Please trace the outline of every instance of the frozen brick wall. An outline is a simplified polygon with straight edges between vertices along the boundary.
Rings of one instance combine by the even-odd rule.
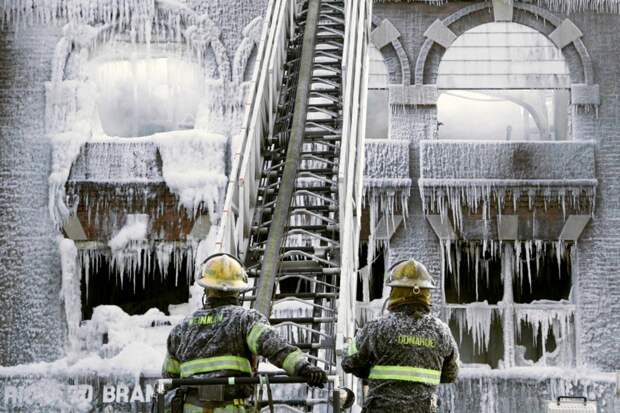
[[[17,33],[6,29],[0,31],[0,148],[0,365],[10,365],[40,360],[49,360],[58,357],[63,351],[63,322],[59,295],[61,283],[60,261],[55,238],[58,234],[52,224],[48,210],[48,190],[47,179],[50,171],[51,147],[45,134],[45,115],[44,82],[50,80],[52,54],[60,32],[59,28],[20,27]]]
[[[620,16],[587,12],[574,14],[569,17],[583,32],[583,41],[591,57],[594,68],[594,82],[600,85],[601,101],[598,113],[574,110],[572,122],[572,138],[576,140],[592,140],[596,142],[595,153],[596,177],[599,183],[595,217],[584,233],[578,245],[577,261],[575,267],[575,292],[578,303],[578,341],[580,362],[586,366],[607,371],[620,370],[620,341],[612,332],[620,330],[620,84],[620,58],[617,29],[620,22]],[[422,214],[416,183],[419,176],[419,140],[435,138],[436,110],[432,105],[419,107],[393,107],[390,121],[391,139],[408,139],[412,142],[410,171],[414,182],[409,206],[410,216],[406,227],[401,227],[390,242],[390,260],[414,256],[429,266],[434,276],[439,276],[440,264],[438,241]],[[415,3],[380,3],[374,5],[375,20],[389,19],[401,34],[400,39],[414,71],[420,49],[425,39],[423,34],[436,19],[445,17],[472,3],[454,1],[442,6],[437,6]],[[569,46],[564,49],[573,82],[583,82],[582,68],[574,47]],[[426,83],[435,78],[440,59],[431,51],[424,75]],[[471,27],[476,17],[481,24],[492,20],[491,9],[456,24]],[[553,28],[542,18],[537,21],[527,21],[547,35]],[[515,13],[517,22],[525,17]]]
[[[579,139],[592,139],[597,141],[596,162],[597,176],[599,183],[596,215],[591,225],[587,228],[579,244],[579,263],[577,273],[580,325],[580,345],[583,362],[588,366],[611,370],[620,370],[620,340],[611,332],[620,330],[620,95],[620,58],[617,29],[620,22],[620,16],[589,13],[572,15],[571,20],[583,31],[583,41],[591,56],[594,68],[594,81],[600,85],[601,103],[597,117],[591,113],[582,113],[573,121],[575,137]]]

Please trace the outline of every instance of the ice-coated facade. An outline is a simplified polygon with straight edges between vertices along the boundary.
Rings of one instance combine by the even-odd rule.
[[[620,161],[617,88],[620,69],[616,28],[620,20],[619,3],[613,0],[451,1],[440,0],[376,1],[374,7],[372,64],[385,64],[369,85],[371,105],[386,105],[374,114],[386,117],[384,129],[376,124],[366,143],[364,189],[366,258],[356,318],[361,324],[382,312],[381,287],[371,286],[391,263],[411,255],[423,261],[442,286],[434,296],[434,309],[452,328],[466,363],[457,385],[440,387],[443,412],[544,412],[545,401],[564,395],[582,395],[597,401],[600,413],[619,411],[615,371],[620,370],[620,294],[619,193]],[[1,128],[0,149],[0,411],[139,411],[146,408],[164,353],[165,338],[171,326],[200,302],[201,290],[191,285],[196,263],[209,254],[232,159],[239,149],[239,134],[267,0],[52,0],[43,2],[5,1],[0,32],[0,58],[5,69],[0,79]],[[438,139],[438,73],[444,50],[467,30],[493,21],[518,22],[542,34],[561,52],[569,71],[570,109],[567,141],[503,142],[477,140],[473,129],[471,140]],[[106,283],[124,291],[140,292],[156,281],[161,288],[184,290],[165,311],[155,308],[131,311],[92,299]],[[274,303],[275,317],[310,315],[308,303],[286,301]],[[282,333],[293,341],[306,332],[292,327]],[[555,289],[553,296],[540,292]]]
[[[201,290],[192,287],[195,265],[214,250],[215,223],[220,213],[232,157],[236,154],[249,81],[255,67],[254,58],[262,32],[267,0],[211,1],[60,1],[43,2],[6,2],[2,7],[1,53],[6,69],[1,88],[3,121],[0,142],[1,256],[0,275],[0,411],[104,410],[121,411],[144,407],[154,388],[144,380],[158,375],[165,351],[165,338],[172,325],[200,304]],[[159,294],[173,295],[172,305],[162,307],[148,299]],[[45,396],[31,394],[41,382],[47,390]],[[148,285],[157,283],[159,290],[149,292]],[[101,294],[110,298],[108,304],[100,301]],[[143,306],[130,297],[142,297]]]
[[[381,213],[370,221],[368,243],[385,256],[385,266],[410,256],[422,261],[434,275],[440,288],[434,295],[434,311],[449,324],[461,349],[464,369],[456,386],[442,386],[440,393],[444,412],[546,412],[546,401],[564,395],[579,395],[597,401],[599,411],[618,411],[616,372],[620,367],[620,343],[611,332],[620,328],[618,313],[619,284],[618,193],[617,97],[619,61],[609,28],[619,24],[618,2],[538,1],[386,1],[374,2],[372,41],[383,57],[387,83],[379,88],[389,92],[388,136],[373,141],[366,151],[366,169],[376,193],[395,194],[394,167],[406,158],[410,166],[405,177],[411,179],[410,195],[402,208],[395,208],[394,216],[406,216],[406,221],[388,234],[380,223],[391,219]],[[531,89],[561,88],[570,94],[566,140],[554,140],[561,132],[533,142],[502,133],[491,141],[479,138],[475,126],[494,121],[492,112],[469,122],[459,139],[437,133],[447,119],[438,117],[438,104],[447,84],[467,91],[493,89],[493,83],[474,85],[472,73],[461,72],[461,61],[481,79],[521,82]],[[527,76],[517,69],[500,79],[501,66],[481,44],[493,45],[490,34],[514,23],[526,26],[545,37],[555,57],[559,50],[568,68],[570,86],[557,83],[564,72],[548,82],[544,76]],[[465,32],[498,21],[503,25],[475,31],[479,42],[470,48],[478,55],[467,55],[463,49],[450,53],[450,65],[441,65],[444,54]],[[404,141],[409,142],[387,167],[376,145],[392,148]],[[363,305],[362,321],[380,312],[381,302],[375,294],[375,302]],[[546,53],[542,47],[528,55],[510,51],[507,57],[529,59]],[[519,39],[516,34],[505,34],[507,39]],[[382,251],[374,239],[382,238]],[[494,90],[488,96],[496,96],[503,92]]]

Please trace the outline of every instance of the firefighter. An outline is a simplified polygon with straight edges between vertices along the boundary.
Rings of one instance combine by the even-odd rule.
[[[239,297],[240,292],[248,289],[247,275],[239,260],[229,254],[216,254],[209,257],[202,266],[202,276],[197,283],[205,289],[202,308],[173,328],[167,340],[168,353],[163,366],[163,377],[205,378],[250,376],[256,367],[256,356],[264,356],[273,364],[285,370],[289,375],[305,377],[309,386],[322,387],[327,379],[326,372],[310,363],[300,349],[287,343],[279,337],[266,318],[255,310],[250,310],[240,306]],[[245,412],[245,399],[252,394],[253,386],[225,386],[194,387],[182,388],[171,396],[172,412],[235,412],[240,413]]]
[[[459,363],[458,349],[447,325],[431,314],[431,289],[435,288],[434,281],[423,264],[411,259],[398,262],[389,271],[387,283],[391,288],[387,304],[388,314],[370,322],[356,334],[349,347],[348,354],[342,361],[343,370],[368,381],[369,386],[363,412],[436,413],[438,403],[435,391],[437,385],[441,383],[451,383],[457,378]]]

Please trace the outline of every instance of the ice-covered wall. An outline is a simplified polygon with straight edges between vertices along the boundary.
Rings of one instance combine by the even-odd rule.
[[[119,40],[119,52],[107,57],[125,59],[149,49],[148,41],[156,37],[191,48],[199,47],[201,41],[214,35],[218,37],[203,57],[209,70],[235,87],[224,96],[214,93],[204,102],[202,116],[194,134],[203,136],[218,129],[227,132],[227,142],[217,141],[228,147],[231,131],[240,126],[242,116],[241,99],[245,90],[242,83],[251,77],[254,51],[262,29],[262,17],[268,0],[157,1],[123,0],[108,2],[51,1],[47,2],[8,2],[2,6],[3,26],[0,32],[0,57],[5,68],[0,85],[0,103],[2,107],[2,132],[0,139],[0,318],[0,365],[10,365],[57,358],[63,354],[65,341],[65,313],[60,299],[61,269],[57,240],[59,232],[49,216],[61,217],[69,211],[55,208],[64,195],[63,187],[83,143],[102,131],[94,112],[93,83],[87,72],[89,59],[105,55],[109,40]],[[157,156],[163,159],[163,178],[181,204],[191,212],[201,203],[212,213],[221,194],[200,188],[224,185],[228,150],[210,150],[207,142],[185,132],[169,143],[164,137],[156,138]],[[76,176],[107,180],[132,168],[148,175],[155,165],[109,165],[110,158],[95,155],[96,161],[88,167],[77,166]],[[230,107],[213,110],[224,98],[232,96],[238,110],[234,114]],[[221,79],[214,82],[207,79],[207,86],[219,93],[223,89]],[[202,169],[215,165],[211,157],[219,155],[216,175]],[[163,21],[156,21],[153,33],[147,29],[155,16]],[[111,169],[92,174],[97,165]],[[184,39],[178,29],[185,24],[193,27],[185,27]],[[51,211],[47,211],[48,193],[51,197]],[[54,133],[52,146],[46,132]],[[151,50],[166,46],[163,42],[153,46]],[[69,18],[73,23],[63,28]],[[196,158],[206,152],[201,162]],[[197,161],[183,163],[184,158]],[[213,72],[213,60],[218,66]],[[130,45],[136,41],[143,46]]]
[[[495,371],[473,368],[461,369],[459,381],[453,385],[443,385],[438,388],[441,401],[440,413],[459,412],[477,412],[481,413],[514,412],[547,413],[547,401],[554,401],[560,396],[570,394],[582,394],[590,400],[597,400],[598,413],[614,413],[619,410],[618,400],[615,395],[615,374],[605,374],[584,370],[579,371],[551,368],[536,371],[528,368],[516,368]]]
[[[63,353],[64,321],[60,299],[61,273],[56,231],[47,209],[48,179],[51,163],[51,146],[45,132],[45,93],[44,82],[50,79],[52,58],[60,29],[52,26],[38,27],[3,28],[0,32],[0,59],[3,68],[0,79],[0,365],[10,365],[40,360],[52,360]]]
[[[497,174],[500,179],[533,174],[539,178],[597,180],[595,213],[578,243],[574,257],[574,290],[576,303],[577,363],[582,366],[605,371],[612,371],[620,367],[620,343],[611,332],[620,329],[620,229],[620,157],[618,113],[620,102],[616,92],[620,87],[620,57],[617,52],[617,38],[615,28],[620,22],[618,14],[576,12],[574,8],[569,18],[583,33],[582,40],[592,61],[593,71],[592,81],[600,86],[600,104],[597,111],[586,105],[573,105],[571,117],[571,139],[580,142],[568,142],[568,146],[556,151],[552,145],[529,159],[529,168],[525,159],[508,154],[508,147],[480,148],[490,159],[484,159],[475,147],[434,148],[428,169],[448,171],[444,178],[472,178],[478,173]],[[450,1],[438,6],[414,2],[377,2],[374,6],[375,20],[388,19],[400,33],[399,39],[413,68],[426,39],[424,33],[434,21],[457,13],[472,2]],[[389,253],[391,261],[412,256],[422,260],[436,278],[442,273],[438,240],[422,213],[419,193],[414,189],[410,200],[408,225],[399,229],[391,240]],[[436,139],[436,107],[426,102],[417,106],[391,105],[390,138],[411,140],[411,177],[416,182],[420,176],[419,141]],[[587,63],[581,59],[573,45],[564,49],[574,82],[583,82]],[[431,82],[435,79],[443,47],[433,45],[427,64],[417,68],[424,80]],[[454,31],[459,31],[493,19],[492,9],[485,9],[483,13],[469,15],[453,24]],[[552,5],[555,10],[564,6],[591,6],[602,11],[613,2],[550,2],[535,2]],[[548,35],[553,29],[546,18],[532,18],[529,22],[523,15],[514,13],[520,21],[531,24]],[[567,16],[554,12],[560,22]],[[573,90],[573,104],[580,98]]]

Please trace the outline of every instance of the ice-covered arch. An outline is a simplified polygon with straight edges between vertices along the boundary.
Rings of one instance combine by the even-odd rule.
[[[436,83],[439,64],[446,50],[456,38],[473,28],[482,24],[497,21],[510,21],[527,26],[546,36],[561,50],[568,64],[572,83],[594,86],[594,79],[592,62],[588,52],[581,38],[582,34],[578,27],[568,19],[562,20],[549,11],[531,4],[513,3],[512,8],[508,16],[498,16],[499,12],[489,13],[490,4],[486,2],[464,7],[443,19],[436,20],[425,32],[426,39],[421,48],[415,64],[414,80],[416,85],[432,85]]]

